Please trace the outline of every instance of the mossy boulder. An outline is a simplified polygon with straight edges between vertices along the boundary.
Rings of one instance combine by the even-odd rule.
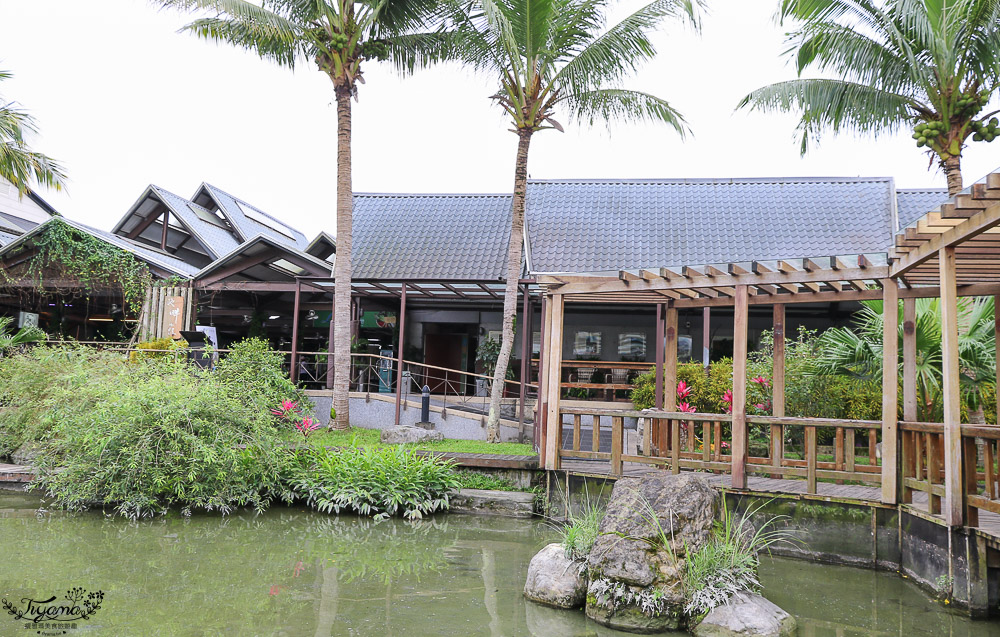
[[[709,540],[718,506],[718,495],[703,477],[691,474],[676,475],[656,473],[639,478],[622,478],[615,484],[597,539],[588,557],[590,579],[586,609],[587,615],[598,623],[624,631],[645,633],[682,628],[685,600],[683,581],[686,555],[704,546]]]

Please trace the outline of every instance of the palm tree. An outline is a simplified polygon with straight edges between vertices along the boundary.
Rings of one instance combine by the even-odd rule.
[[[356,100],[364,63],[371,60],[391,60],[400,71],[408,72],[436,60],[424,54],[425,44],[435,40],[437,33],[417,33],[438,5],[436,0],[266,0],[259,5],[243,0],[160,0],[163,5],[189,9],[214,11],[217,15],[196,20],[183,28],[205,39],[225,42],[250,50],[265,59],[290,68],[302,63],[313,63],[332,81],[337,107],[337,172],[335,290],[334,323],[334,428],[349,429],[349,404],[351,325],[352,169],[351,165],[352,99]]]
[[[46,333],[39,328],[34,326],[26,326],[21,328],[15,333],[11,333],[10,327],[13,322],[12,317],[0,317],[0,355],[12,348],[27,344],[44,340],[47,336]]]
[[[882,301],[863,301],[861,310],[856,314],[854,328],[831,328],[821,335],[817,344],[818,357],[812,362],[808,373],[824,376],[847,376],[867,380],[880,380],[882,373]],[[994,301],[992,297],[977,298],[963,297],[958,300],[960,384],[964,402],[968,408],[970,422],[983,422],[983,390],[995,383],[995,364]],[[921,420],[932,421],[940,418],[942,405],[941,334],[940,300],[934,299],[916,299],[915,331],[917,396]],[[899,342],[902,347],[903,317],[900,309],[899,322]]]
[[[768,85],[747,95],[738,106],[769,112],[800,112],[801,153],[806,153],[810,137],[816,138],[824,130],[880,135],[912,126],[917,146],[926,149],[932,164],[936,159],[945,175],[950,196],[962,190],[961,156],[968,139],[990,142],[1000,135],[1000,122],[990,113],[981,113],[1000,82],[1000,3],[991,0],[781,0],[780,18],[800,21],[798,28],[788,34],[788,56],[794,57],[799,79]],[[808,69],[833,75],[838,79],[800,77]]]
[[[62,167],[58,162],[43,154],[31,150],[25,139],[27,134],[37,133],[37,128],[34,118],[12,101],[8,101],[0,94],[0,177],[16,187],[21,197],[29,191],[32,179],[40,185],[59,190],[65,185],[66,176]],[[6,71],[0,71],[0,82],[10,78],[11,74]]]
[[[529,145],[535,132],[548,129],[564,130],[555,118],[559,108],[585,124],[592,124],[597,120],[645,120],[667,123],[683,136],[687,128],[682,116],[663,99],[644,93],[620,88],[621,80],[656,53],[649,34],[667,17],[683,17],[698,29],[697,0],[655,0],[607,29],[605,18],[608,0],[475,0],[466,6],[466,13],[455,18],[455,34],[448,55],[498,78],[499,90],[492,98],[508,115],[518,140],[515,164],[510,237],[508,251],[501,348],[493,374],[487,433],[489,441],[499,441],[499,417],[503,386],[513,344],[517,289],[520,278]]]

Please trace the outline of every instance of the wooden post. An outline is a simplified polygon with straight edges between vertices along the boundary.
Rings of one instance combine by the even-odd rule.
[[[943,513],[946,523],[951,526],[962,526],[964,519],[964,496],[961,433],[961,404],[958,351],[957,286],[955,251],[953,247],[944,247],[939,252],[940,284],[942,323],[942,385],[944,401],[944,429],[945,505]]]
[[[527,385],[530,379],[530,364],[532,333],[531,325],[532,313],[532,306],[527,285],[522,288],[523,298],[521,328],[521,335],[522,341],[519,398],[519,440],[523,440],[523,427],[525,419],[525,404],[527,396]]]
[[[559,470],[560,463],[558,443],[562,426],[560,410],[561,376],[561,369],[563,338],[564,306],[564,300],[562,295],[552,295],[549,300],[550,332],[547,344],[547,371],[546,390],[547,396],[546,419],[546,441],[545,468],[551,470]]]
[[[655,331],[656,335],[655,348],[655,378],[654,407],[657,409],[663,409],[663,376],[664,372],[663,368],[664,362],[664,315],[665,304],[660,303],[656,305],[656,327]]]
[[[748,448],[746,421],[746,386],[748,343],[748,285],[740,285],[735,288],[734,324],[733,386],[732,421],[732,470],[731,483],[733,488],[744,489],[747,485],[746,465]]]
[[[707,372],[707,370],[710,364],[710,357],[711,335],[710,327],[711,319],[711,308],[707,306],[703,308],[703,321],[702,358],[703,366]]]
[[[773,337],[774,343],[773,350],[772,393],[772,415],[778,417],[785,417],[785,305],[776,303],[773,307]],[[770,453],[772,466],[780,467],[783,459],[783,427],[779,425],[772,425],[770,435],[771,448]]]
[[[301,291],[301,281],[296,277],[296,286],[294,295],[292,332],[290,376],[293,383],[297,383],[299,375],[298,364],[298,342],[299,322]]]
[[[915,299],[906,297],[903,301],[903,420],[909,422],[916,422],[918,410],[916,379],[916,316]],[[915,436],[920,435],[913,432],[901,432],[902,444],[902,468],[900,485],[900,503],[912,503],[912,489],[906,487],[903,481],[908,477],[916,477],[916,451]]]
[[[404,282],[401,287],[401,293],[398,337],[397,346],[396,394],[395,405],[395,425],[400,426],[400,415],[401,401],[403,390],[403,350],[405,343],[405,319],[407,292],[407,286]]]
[[[547,406],[547,386],[548,366],[547,348],[548,334],[551,329],[551,321],[549,309],[548,297],[543,295],[541,302],[541,326],[539,360],[538,388],[535,414],[534,441],[535,450],[540,454],[539,461],[540,466],[545,466],[545,453]]]
[[[162,221],[162,229],[161,236],[160,247],[163,252],[167,252],[167,245],[169,222],[169,209],[165,208],[164,211]]]
[[[623,417],[616,416],[612,418],[612,435],[611,458],[611,476],[620,477],[623,472],[622,454],[623,446]]]
[[[888,278],[883,280],[883,335],[882,410],[882,469],[881,474],[882,502],[888,504],[897,504],[900,466],[898,452],[898,311],[898,285],[894,279]]]
[[[664,325],[665,344],[664,349],[663,399],[664,411],[676,411],[677,399],[677,348],[678,310],[673,307],[667,307],[665,312]],[[661,456],[667,447],[668,428],[673,432],[669,435],[672,457],[677,458],[680,425],[679,421],[665,420],[664,423],[669,423],[667,427],[660,427],[661,439]],[[680,470],[679,463],[675,460],[671,464],[672,473],[677,474]]]

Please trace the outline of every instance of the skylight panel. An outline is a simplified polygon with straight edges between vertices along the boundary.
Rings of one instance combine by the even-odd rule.
[[[249,219],[293,240],[295,239],[295,231],[288,226],[276,220],[271,218],[250,206],[237,200],[236,203],[245,216]]]

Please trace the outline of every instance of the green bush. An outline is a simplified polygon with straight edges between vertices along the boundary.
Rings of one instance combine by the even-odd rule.
[[[39,346],[10,356],[0,357],[0,456],[9,455],[24,443],[42,442],[50,438],[53,426],[59,422],[59,409],[83,412],[96,408],[99,399],[90,389],[92,385],[103,386],[113,385],[123,375],[124,359],[121,354],[76,346]]]
[[[326,513],[338,513],[343,510],[380,518],[401,514],[408,518],[417,518],[449,507],[449,493],[461,487],[461,482],[451,461],[417,454],[415,450],[401,446],[376,448],[352,448],[331,449],[324,447],[314,447],[300,455],[300,464],[291,482],[297,496],[306,499],[310,506]]]
[[[176,340],[169,338],[161,338],[141,342],[135,345],[135,351],[129,352],[129,361],[133,363],[150,358],[173,358],[177,356],[173,352],[187,347],[187,342],[183,340]]]
[[[283,369],[284,355],[279,352],[272,351],[268,342],[261,338],[248,338],[234,344],[228,354],[222,357],[214,372],[220,382],[242,393],[247,401],[253,404],[256,409],[267,412],[277,407],[285,400],[296,402],[306,412],[310,412],[313,406],[302,389],[292,383]]]
[[[107,363],[101,377],[88,376],[85,383],[79,373],[96,365],[71,365],[71,374],[58,374],[49,380],[55,387],[44,401],[46,429],[37,463],[41,471],[37,485],[43,488],[56,506],[76,511],[94,505],[113,506],[119,514],[133,519],[154,515],[176,505],[187,515],[196,509],[227,512],[234,506],[252,506],[262,511],[276,495],[291,497],[281,484],[291,454],[280,444],[269,413],[254,408],[235,387],[216,382],[209,374],[180,361],[157,359],[128,364],[104,360],[100,353],[73,352],[84,361]]]
[[[502,491],[519,491],[512,481],[508,479],[471,470],[462,470],[455,472],[460,481],[460,488],[465,489],[495,490]]]

